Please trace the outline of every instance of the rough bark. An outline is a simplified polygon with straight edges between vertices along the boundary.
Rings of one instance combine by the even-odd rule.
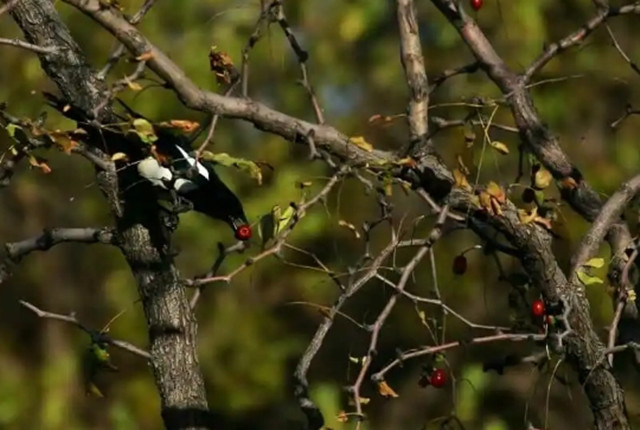
[[[128,173],[117,175],[112,165],[111,169],[97,171],[97,179],[111,206],[115,216],[117,241],[136,279],[148,326],[152,369],[160,395],[163,418],[167,429],[182,429],[211,428],[203,380],[196,353],[196,324],[177,270],[169,251],[164,223],[168,220],[158,210],[151,193],[144,186],[126,187],[132,179]],[[115,121],[110,105],[103,105],[107,88],[87,62],[86,58],[49,0],[20,0],[11,10],[11,14],[30,43],[55,48],[54,54],[38,54],[42,68],[58,87],[64,101],[72,105],[75,113],[87,119],[105,123]],[[95,145],[109,153],[110,137],[98,132],[94,127]],[[130,189],[125,194],[118,190]]]

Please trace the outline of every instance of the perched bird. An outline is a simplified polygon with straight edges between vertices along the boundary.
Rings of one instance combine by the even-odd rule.
[[[149,156],[138,163],[137,170],[140,176],[150,182],[155,186],[169,191],[184,201],[194,210],[227,223],[233,230],[236,238],[240,240],[247,240],[251,237],[252,233],[239,198],[222,181],[215,172],[212,164],[203,160],[197,160],[190,148],[183,147],[180,143],[160,138],[151,149],[154,155]]]
[[[188,141],[182,137],[160,129],[153,132],[157,137],[150,147],[150,154],[137,163],[137,173],[158,188],[169,191],[177,206],[187,206],[187,211],[191,209],[227,223],[232,229],[236,238],[245,241],[251,238],[252,232],[240,201],[237,197],[216,174],[212,163],[201,159],[197,159]],[[129,107],[121,99],[116,99],[132,118],[144,119],[150,124],[149,120]]]

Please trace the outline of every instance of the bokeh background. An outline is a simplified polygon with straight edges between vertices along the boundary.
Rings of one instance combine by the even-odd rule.
[[[60,322],[40,320],[17,303],[21,298],[52,312],[73,312],[87,325],[99,329],[114,315],[127,309],[111,326],[111,335],[145,347],[147,336],[136,287],[123,258],[110,247],[67,244],[27,256],[0,290],[0,429],[161,429],[158,398],[148,366],[139,358],[113,349],[113,359],[120,371],[100,378],[105,398],[85,396],[80,362],[89,340],[80,330]],[[329,307],[339,292],[325,272],[286,263],[314,266],[312,259],[286,250],[282,259],[265,259],[233,279],[232,284],[209,286],[196,311],[199,324],[199,353],[212,409],[220,416],[220,429],[299,429],[303,418],[293,398],[291,376],[296,363],[323,315],[311,303]],[[309,71],[329,123],[349,135],[363,136],[377,148],[398,149],[406,142],[407,130],[402,119],[387,127],[371,126],[368,117],[403,113],[408,95],[399,58],[394,2],[382,0],[310,0],[284,2],[289,21],[304,47],[310,52]],[[560,365],[565,384],[550,379],[551,369],[540,371],[526,365],[508,369],[504,375],[482,372],[482,363],[511,353],[526,354],[532,346],[498,344],[454,350],[446,355],[456,382],[440,390],[418,387],[421,362],[409,362],[389,375],[388,381],[400,397],[384,400],[373,386],[365,385],[367,429],[437,429],[438,418],[455,413],[468,429],[523,429],[527,421],[556,430],[587,428],[591,418],[581,388],[572,372]],[[631,117],[614,132],[609,124],[623,113],[627,103],[640,105],[640,79],[613,47],[603,27],[585,42],[549,63],[537,80],[562,78],[532,88],[538,111],[593,186],[607,196],[623,181],[638,172],[640,119]],[[111,223],[108,208],[93,181],[92,168],[81,158],[50,151],[50,175],[21,166],[10,186],[0,190],[0,243],[37,235],[45,227],[101,226]],[[208,68],[207,54],[212,44],[227,52],[237,64],[259,13],[258,0],[159,1],[141,25],[145,34],[183,68],[200,86],[221,92]],[[312,192],[320,188],[330,173],[321,162],[308,162],[306,150],[235,121],[221,120],[211,150],[270,163],[262,186],[236,170],[217,169],[241,197],[252,223],[275,206],[301,199],[297,181],[313,181]],[[547,43],[582,25],[596,11],[588,0],[486,0],[476,18],[509,66],[522,71]],[[500,281],[493,260],[478,251],[468,253],[470,268],[463,277],[451,272],[452,257],[479,241],[470,234],[456,231],[435,245],[436,277],[445,301],[472,320],[489,324],[509,324],[508,284]],[[343,273],[361,257],[364,244],[337,222],[342,219],[358,226],[378,216],[376,201],[359,182],[350,180],[329,196],[326,206],[316,206],[291,235],[291,244],[314,253],[336,273]],[[312,395],[326,416],[327,426],[337,430],[354,427],[336,420],[340,410],[352,411],[342,387],[351,384],[359,368],[348,358],[364,355],[369,337],[346,319],[338,319],[309,373]],[[302,87],[297,85],[298,65],[277,25],[273,25],[251,53],[250,96],[273,107],[311,121],[314,116]],[[50,129],[73,126],[43,105],[42,91],[54,91],[33,53],[0,45],[0,97],[15,115],[32,117],[47,109]],[[441,132],[434,141],[449,166],[454,167],[458,153],[481,182],[493,179],[509,185],[516,176],[518,137],[512,133],[491,133],[511,149],[506,157],[487,148],[481,165],[482,139],[467,150],[461,128]],[[227,227],[196,214],[184,214],[175,240],[181,251],[177,263],[185,278],[205,272],[217,256],[217,242],[233,243]],[[473,60],[458,36],[427,0],[417,4],[429,76]],[[397,350],[433,343],[413,304],[402,299],[384,328],[374,371],[394,358]],[[475,96],[491,99],[500,95],[482,73],[453,78],[432,95],[432,115],[461,120],[470,111],[461,104]],[[183,108],[173,94],[147,79],[144,92],[125,91],[121,97],[137,110],[155,120],[204,118]],[[111,36],[71,7],[58,2],[59,10],[93,65],[101,67],[116,44]],[[392,292],[379,282],[371,282],[344,311],[358,322],[372,322]],[[587,225],[561,204],[555,252],[564,268]],[[392,195],[396,226],[403,217],[415,236],[426,235],[433,220],[417,220],[426,206],[395,187]],[[617,359],[615,369],[625,390],[629,412],[637,426],[640,422],[640,379],[624,359]],[[638,17],[612,19],[610,27],[632,60],[640,61]],[[613,308],[604,285],[589,287],[593,319],[604,339]],[[412,292],[426,296],[433,292],[432,267],[425,261],[410,286]],[[9,16],[0,16],[0,37],[22,37]],[[445,338],[452,339],[474,335],[450,318]],[[389,241],[389,230],[382,226],[371,241],[374,251]],[[240,264],[247,255],[229,257],[222,269],[224,274]],[[512,124],[507,108],[496,113],[495,122]],[[133,13],[143,1],[120,1],[127,12]],[[505,271],[517,272],[518,264],[501,255]],[[110,75],[116,80],[132,69],[125,63]],[[6,151],[11,141],[0,130],[0,151]],[[438,309],[423,306],[428,317],[439,317]],[[256,242],[248,255],[260,251]],[[399,263],[410,256],[399,252]]]

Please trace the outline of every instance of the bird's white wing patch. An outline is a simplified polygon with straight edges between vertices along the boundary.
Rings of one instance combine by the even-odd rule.
[[[167,188],[164,181],[170,181],[172,178],[172,174],[170,170],[160,165],[160,164],[154,157],[148,157],[138,163],[137,170],[140,176],[146,179],[156,186],[159,186],[166,189]]]
[[[175,182],[175,189],[178,193],[183,194],[193,191],[199,187],[193,182],[182,178],[177,178]]]
[[[203,165],[199,162],[198,162],[183,149],[178,145],[176,145],[176,146],[186,160],[193,166],[197,168],[199,174],[206,178],[208,181],[209,179],[209,173]]]

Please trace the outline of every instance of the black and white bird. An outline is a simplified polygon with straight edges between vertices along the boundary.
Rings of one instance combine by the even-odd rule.
[[[239,199],[217,175],[211,163],[203,160],[197,160],[192,149],[182,145],[174,139],[159,138],[152,147],[152,155],[145,158],[137,164],[137,170],[139,175],[150,182],[155,186],[168,191],[185,201],[196,211],[225,222],[231,227],[237,239],[245,241],[251,237],[252,232]]]

